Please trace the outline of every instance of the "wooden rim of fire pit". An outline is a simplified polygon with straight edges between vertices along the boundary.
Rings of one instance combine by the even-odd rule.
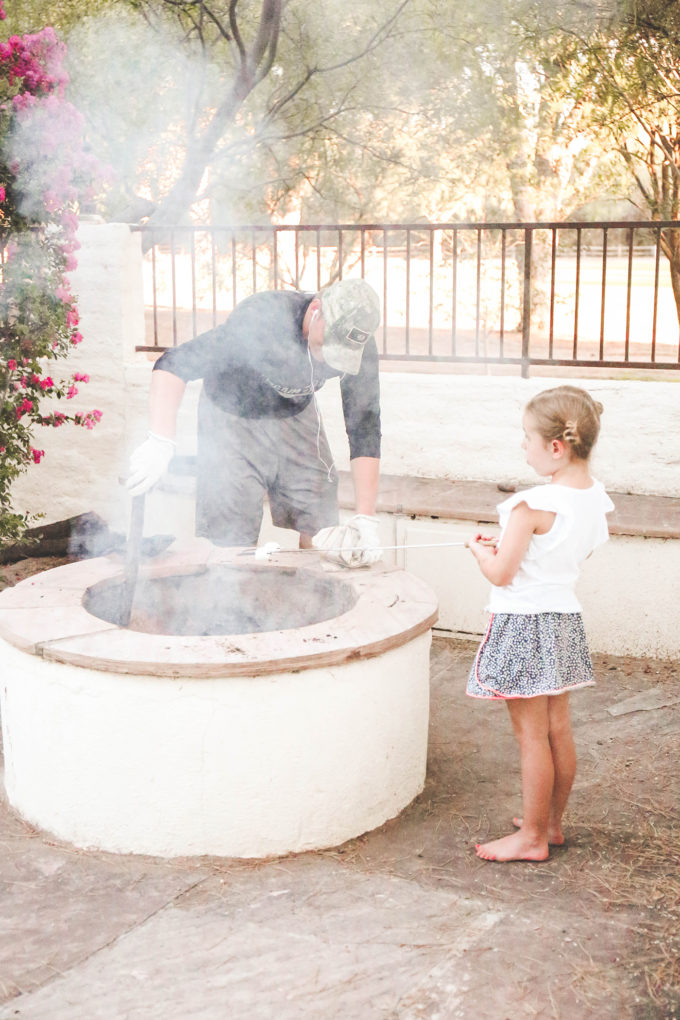
[[[187,636],[136,632],[104,621],[88,612],[81,603],[86,590],[98,582],[119,579],[123,571],[120,559],[102,558],[80,561],[36,575],[0,593],[0,637],[25,652],[52,661],[104,671],[139,675],[201,678],[260,675],[331,666],[375,656],[402,645],[430,629],[437,620],[437,598],[426,583],[400,569],[377,566],[368,569],[324,571],[318,556],[281,552],[266,562],[255,562],[232,549],[203,551],[200,556],[190,548],[168,553],[141,572],[149,578],[186,574],[221,564],[265,572],[283,567],[323,574],[341,584],[352,585],[358,599],[353,607],[339,616],[299,628],[237,635]]]

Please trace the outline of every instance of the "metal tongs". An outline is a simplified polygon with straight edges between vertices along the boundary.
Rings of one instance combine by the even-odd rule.
[[[124,575],[120,607],[120,626],[127,626],[130,621],[140,563],[144,524],[145,502],[145,493],[132,497],[129,533],[126,549]]]

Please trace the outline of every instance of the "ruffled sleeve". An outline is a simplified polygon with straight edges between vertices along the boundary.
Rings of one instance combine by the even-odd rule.
[[[597,505],[600,515],[596,530],[593,536],[593,548],[606,542],[609,538],[609,531],[605,515],[611,512],[616,508],[605,490],[603,485],[598,482],[594,482],[595,491],[593,495],[594,500],[597,500]]]
[[[537,486],[515,493],[497,506],[501,523],[508,518],[511,511],[518,505],[524,502],[532,509],[543,510],[557,513],[570,508],[569,501],[560,498],[564,490],[556,486],[547,484],[541,486]]]
[[[514,508],[524,502],[532,509],[548,511],[557,514],[553,526],[545,535],[534,535],[527,554],[530,558],[539,545],[542,552],[550,551],[560,545],[572,532],[577,512],[581,515],[581,509],[586,510],[590,524],[587,528],[592,549],[608,540],[609,534],[605,515],[615,508],[601,483],[595,481],[589,490],[574,489],[556,484],[541,485],[516,493],[498,505],[499,522],[503,531]],[[584,496],[587,502],[581,505]]]
[[[531,509],[551,512],[556,514],[556,519],[550,531],[543,535],[533,537],[532,545],[539,541],[543,552],[554,548],[561,543],[570,531],[574,515],[574,507],[568,499],[560,498],[562,494],[556,486],[548,484],[543,486],[538,486],[516,493],[498,505],[499,521],[502,531],[506,527],[513,508],[525,502]],[[532,546],[527,552],[528,557],[532,557]]]

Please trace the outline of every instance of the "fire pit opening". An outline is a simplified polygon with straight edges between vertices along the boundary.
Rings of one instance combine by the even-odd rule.
[[[128,629],[142,633],[177,635],[231,635],[301,628],[342,615],[356,604],[359,596],[351,585],[337,579],[324,577],[310,571],[284,567],[275,569],[252,566],[212,565],[196,569],[191,573],[139,579]],[[109,623],[120,625],[125,601],[125,584],[119,580],[104,580],[86,589],[82,603],[87,612]]]

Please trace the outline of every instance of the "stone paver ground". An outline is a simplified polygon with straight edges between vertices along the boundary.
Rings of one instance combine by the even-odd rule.
[[[568,842],[542,864],[492,864],[476,859],[474,842],[505,832],[519,807],[518,759],[504,706],[467,700],[463,686],[476,644],[438,637],[432,649],[429,773],[424,793],[395,820],[336,849],[259,862],[209,858],[169,860],[81,851],[55,842],[19,819],[3,801],[0,809],[0,1020],[246,1020],[399,1020],[449,1018],[665,1018],[680,1015],[680,780],[679,776],[680,668],[677,664],[596,656],[598,687],[572,695],[580,767],[568,819]]]

